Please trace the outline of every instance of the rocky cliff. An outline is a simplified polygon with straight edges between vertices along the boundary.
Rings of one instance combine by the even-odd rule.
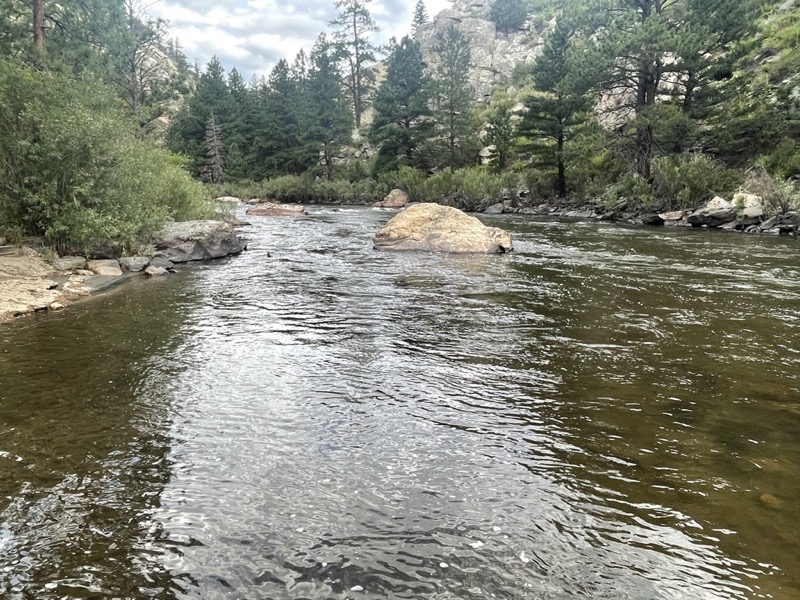
[[[546,28],[548,24],[539,24],[532,15],[521,29],[507,33],[498,31],[494,23],[489,16],[492,0],[454,0],[452,8],[442,11],[428,24],[418,29],[415,36],[430,64],[435,64],[436,58],[434,48],[450,25],[454,25],[470,40],[472,51],[472,65],[470,71],[470,81],[475,91],[477,100],[489,100],[494,86],[499,85],[506,86],[511,83],[515,65],[534,60],[541,50],[542,34],[541,27]]]

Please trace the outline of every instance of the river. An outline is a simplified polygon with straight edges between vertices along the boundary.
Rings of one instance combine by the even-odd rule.
[[[446,599],[800,599],[800,270],[796,240],[671,229],[648,229],[500,216],[483,219],[514,232],[516,252],[505,257],[375,253],[370,238],[392,213],[372,209],[315,207],[307,220],[254,219],[242,232],[251,249],[237,258],[183,269],[171,278],[133,283],[55,315],[34,316],[0,328],[0,597],[11,600],[73,598],[223,599],[227,600],[383,598]]]

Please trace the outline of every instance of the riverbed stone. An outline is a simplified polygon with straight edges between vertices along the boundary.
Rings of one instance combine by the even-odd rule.
[[[373,206],[383,208],[401,208],[407,205],[409,201],[409,197],[407,193],[400,189],[393,189],[383,200],[374,204]]]
[[[505,253],[513,250],[512,236],[499,228],[487,227],[477,219],[455,208],[431,203],[421,203],[410,206],[392,218],[374,237],[373,244],[376,249],[399,251],[427,251],[447,253]]]
[[[152,266],[153,265],[146,267],[145,272],[149,277],[160,277],[165,276],[169,274],[168,270],[160,267]]]
[[[60,258],[53,260],[52,264],[55,269],[59,271],[72,271],[85,269],[87,265],[87,260],[85,257],[77,256],[65,256]]]
[[[675,221],[679,221],[683,219],[686,214],[682,209],[678,211],[673,211],[662,213],[658,215],[664,222]]]
[[[500,214],[504,213],[505,209],[505,204],[501,202],[502,203],[497,203],[492,205],[485,209],[485,214]]]
[[[236,205],[242,203],[242,200],[240,198],[231,196],[223,196],[215,199],[215,202],[219,203],[232,204]]]
[[[300,205],[271,203],[265,203],[254,206],[246,211],[247,216],[277,217],[303,217],[308,214],[304,206]]]
[[[126,257],[120,258],[119,263],[123,270],[134,273],[138,273],[147,268],[150,264],[150,259],[146,257],[133,256],[135,257]]]
[[[218,258],[241,253],[243,249],[242,244],[236,235],[233,227],[221,221],[205,220],[173,223],[166,226],[156,238],[156,257],[165,258],[174,263],[179,263]]]
[[[92,271],[95,275],[114,277],[121,277],[123,274],[122,270],[118,261],[113,259],[102,259],[98,260],[93,260],[88,262],[88,269]]]
[[[171,261],[164,258],[155,257],[150,260],[150,266],[166,269],[166,270],[170,271],[175,269],[175,264]]]

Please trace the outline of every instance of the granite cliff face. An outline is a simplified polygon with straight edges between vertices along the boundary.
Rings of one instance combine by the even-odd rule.
[[[420,44],[427,60],[432,66],[436,61],[434,48],[450,25],[455,25],[470,41],[472,53],[472,63],[470,71],[470,82],[476,93],[476,99],[488,101],[495,85],[507,86],[511,83],[515,64],[532,61],[540,54],[542,41],[542,31],[537,29],[535,19],[531,17],[520,30],[507,33],[498,31],[494,23],[489,16],[492,0],[454,0],[452,8],[442,11],[427,25],[420,28],[414,37]]]

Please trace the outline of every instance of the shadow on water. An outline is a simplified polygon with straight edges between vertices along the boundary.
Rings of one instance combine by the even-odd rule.
[[[0,582],[19,597],[90,597],[93,592],[126,597],[251,599],[408,598],[620,598],[800,598],[800,513],[792,494],[800,469],[800,369],[791,334],[800,319],[800,271],[785,256],[797,247],[772,239],[534,221],[503,217],[488,219],[515,232],[516,254],[502,257],[447,257],[373,252],[370,237],[391,214],[367,209],[317,209],[304,221],[257,219],[244,231],[253,249],[225,266],[201,266],[156,287],[129,291],[53,319],[33,319],[0,331],[0,405],[4,418],[0,436]]]
[[[59,315],[23,319],[0,330],[0,595],[5,598],[88,597],[140,597],[158,578],[158,566],[146,548],[157,527],[151,517],[170,473],[169,448],[170,399],[161,388],[184,367],[172,353],[180,342],[184,306],[196,301],[191,291],[176,281],[134,284],[101,298],[86,301]]]

